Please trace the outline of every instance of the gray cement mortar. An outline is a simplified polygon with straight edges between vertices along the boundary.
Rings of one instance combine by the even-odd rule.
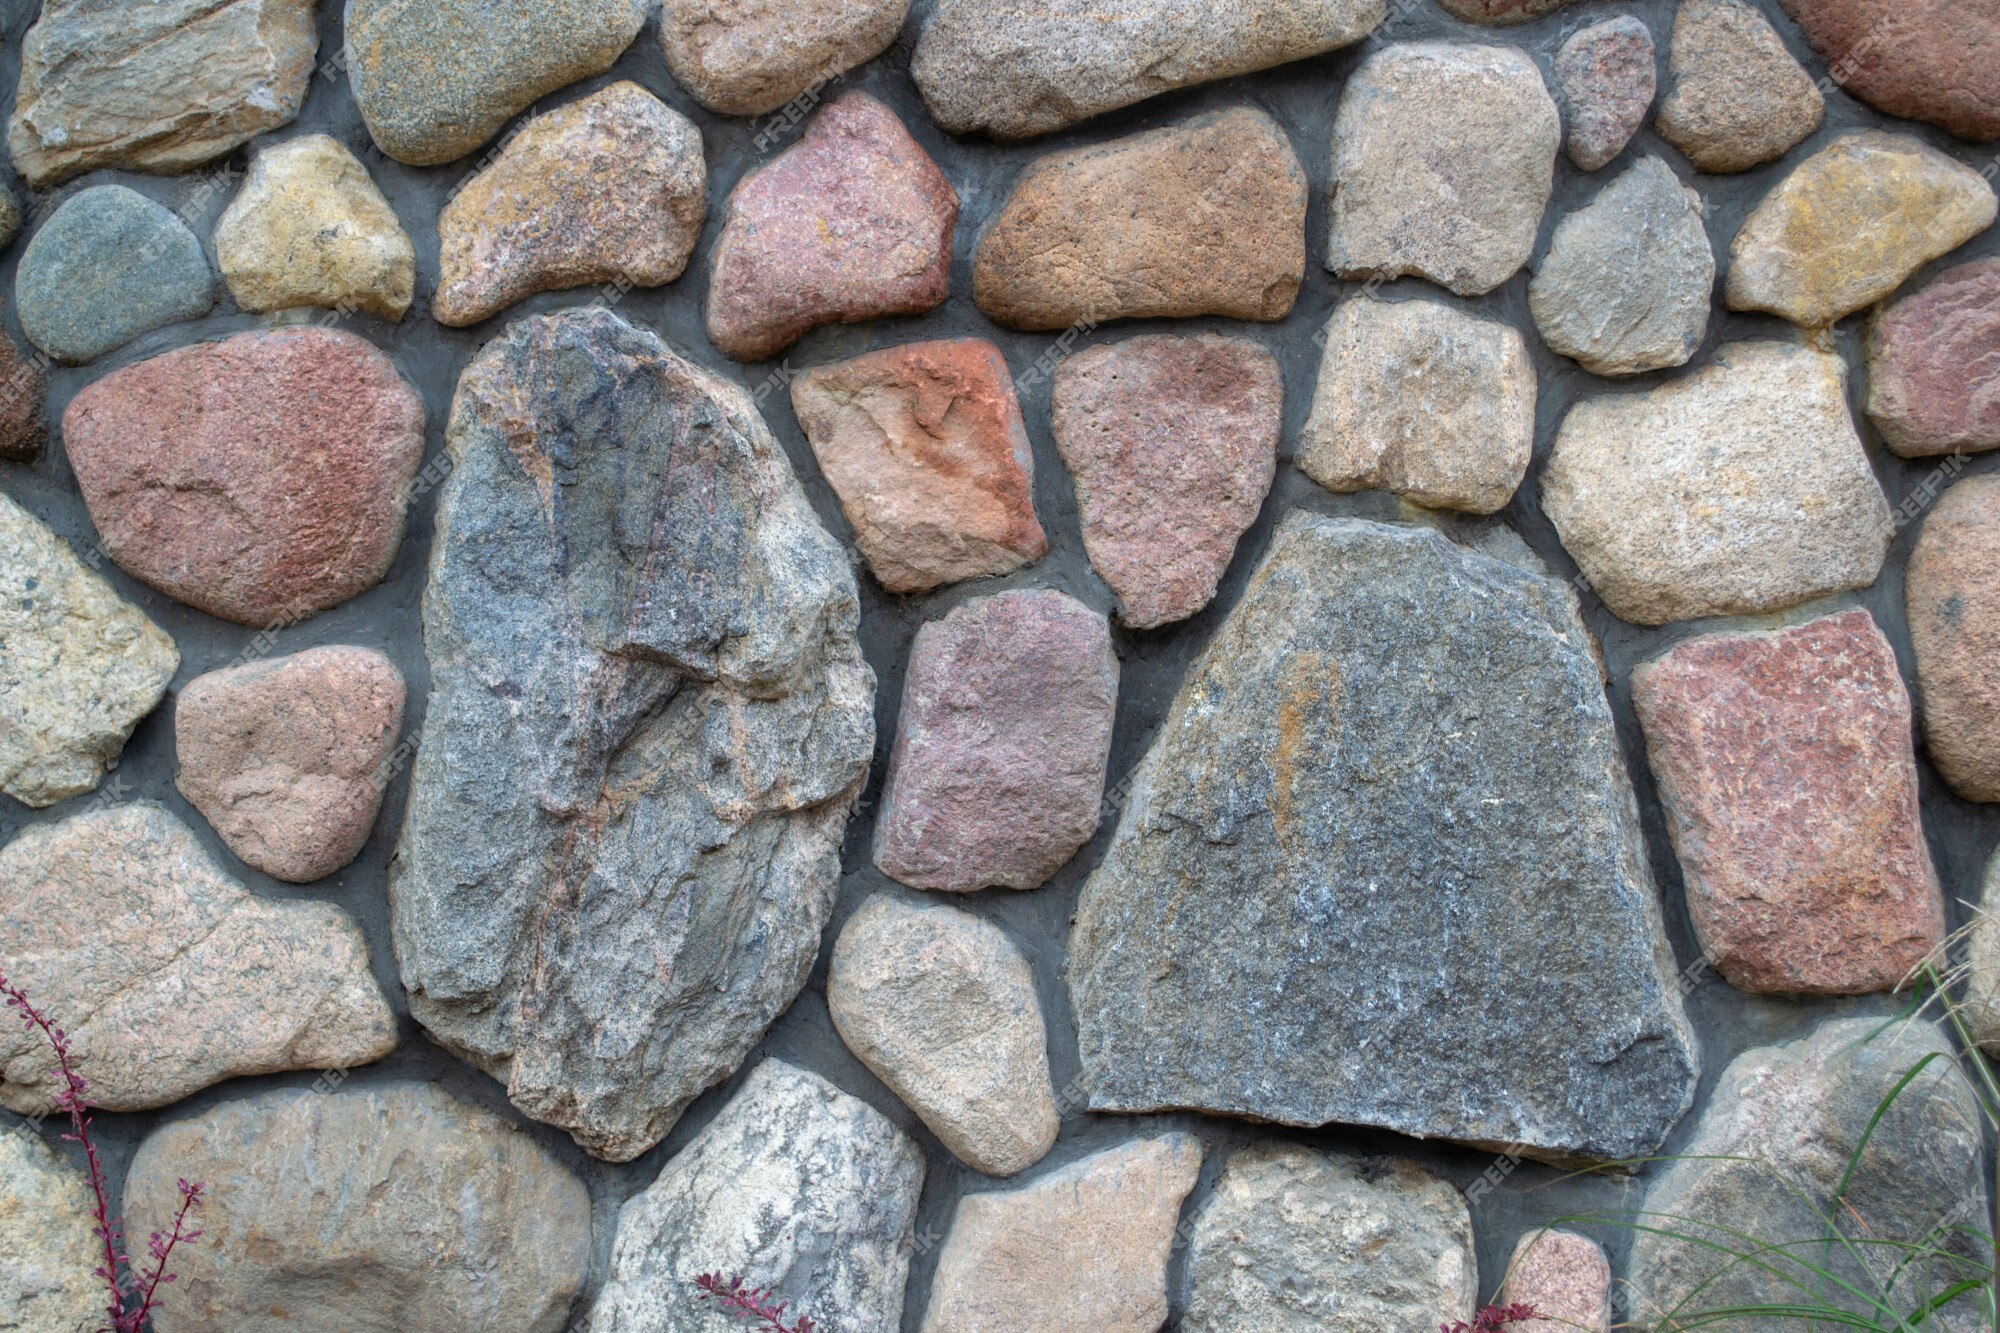
[[[909,77],[909,53],[931,4],[919,0],[896,47],[826,90],[866,89],[895,109],[956,186],[962,201],[950,302],[928,316],[812,332],[775,363],[741,367],[714,350],[702,330],[709,261],[729,189],[749,170],[796,140],[802,124],[722,118],[704,111],[667,74],[652,21],[611,71],[543,98],[541,111],[623,78],[636,80],[701,126],[712,177],[708,221],[689,271],[674,285],[623,294],[617,312],[660,333],[678,351],[755,391],[829,530],[850,534],[790,411],[786,374],[883,346],[952,335],[984,336],[999,345],[1018,376],[1056,343],[1049,334],[1015,334],[988,321],[969,300],[971,251],[1023,165],[1048,151],[1100,142],[1225,106],[1255,104],[1284,124],[1312,181],[1306,284],[1290,317],[1270,326],[1221,320],[1139,321],[1092,330],[1075,347],[1152,331],[1215,331],[1256,340],[1278,356],[1287,386],[1282,466],[1268,503],[1240,545],[1213,605],[1188,621],[1153,632],[1115,631],[1124,671],[1110,776],[1114,787],[1141,757],[1191,660],[1237,600],[1282,514],[1297,509],[1407,521],[1414,515],[1386,495],[1332,496],[1290,465],[1318,373],[1317,333],[1337,302],[1359,292],[1324,269],[1329,145],[1338,95],[1359,59],[1389,42],[1436,38],[1520,44],[1550,77],[1555,50],[1576,29],[1623,12],[1645,19],[1659,44],[1663,93],[1673,0],[1579,4],[1530,25],[1494,30],[1455,23],[1427,0],[1391,5],[1391,20],[1358,48],[1167,96],[1024,145],[951,138],[931,122]],[[907,894],[869,864],[877,800],[912,634],[965,599],[1008,587],[1057,587],[1106,612],[1116,603],[1084,557],[1072,487],[1050,440],[1046,381],[1021,395],[1036,458],[1035,500],[1051,544],[1046,558],[1014,576],[898,599],[861,574],[863,647],[879,678],[877,763],[846,841],[839,905],[809,986],[732,1079],[697,1102],[665,1143],[629,1165],[598,1163],[559,1132],[515,1114],[498,1085],[430,1043],[402,1004],[383,888],[407,793],[407,775],[392,784],[374,835],[360,858],[334,878],[301,889],[281,884],[237,862],[173,787],[172,697],[138,727],[114,776],[123,799],[159,799],[195,829],[220,862],[263,896],[335,901],[364,923],[378,979],[402,1015],[402,1045],[387,1061],[351,1072],[349,1086],[422,1078],[517,1122],[589,1183],[596,1227],[591,1283],[575,1309],[579,1325],[603,1279],[618,1211],[721,1108],[759,1059],[776,1056],[817,1072],[877,1107],[917,1139],[930,1161],[903,1329],[919,1328],[940,1245],[962,1194],[1007,1186],[966,1169],[838,1041],[824,1001],[826,954],[844,921],[872,893]],[[1473,1204],[1484,1295],[1492,1293],[1519,1233],[1566,1214],[1637,1206],[1634,1184],[1355,1129],[1285,1130],[1193,1115],[1118,1117],[1077,1112],[1030,1178],[1136,1135],[1174,1127],[1200,1134],[1210,1153],[1187,1213],[1199,1210],[1232,1145],[1273,1137],[1333,1149],[1406,1154],[1480,1196]],[[480,346],[516,317],[597,300],[594,290],[539,295],[468,331],[440,327],[427,314],[438,273],[437,212],[488,151],[439,168],[411,168],[384,157],[370,141],[340,69],[341,6],[322,0],[320,70],[299,119],[258,143],[324,131],[356,151],[392,203],[418,249],[418,303],[398,326],[361,316],[343,322],[390,353],[428,406],[428,459],[438,456],[456,378]],[[1703,1105],[1721,1069],[1742,1050],[1791,1035],[1824,1017],[1895,1010],[1887,998],[1803,1003],[1746,996],[1703,974],[1627,687],[1630,666],[1722,621],[1643,628],[1619,622],[1585,589],[1581,600],[1612,672],[1611,694],[1677,956],[1698,976],[1687,1001],[1704,1049]],[[1989,175],[2000,170],[2000,146],[1972,146],[1931,127],[1886,118],[1829,85],[1826,124],[1784,160],[1735,177],[1702,177],[1648,128],[1618,162],[1587,176],[1562,159],[1535,256],[1560,218],[1586,202],[1639,152],[1662,156],[1706,199],[1718,260],[1755,203],[1810,151],[1850,128],[1882,126],[1916,136]],[[422,497],[387,580],[345,605],[274,635],[272,655],[334,642],[373,645],[397,660],[413,686],[409,733],[420,729],[427,682],[418,618],[436,494]],[[1051,1067],[1059,1089],[1079,1074],[1074,1026],[1062,969],[1078,887],[1100,858],[1116,820],[1108,818],[1094,840],[1050,884],[1029,893],[990,891],[956,901],[1003,927],[1031,958],[1049,1023]],[[1524,272],[1471,305],[1524,330],[1541,379],[1534,467],[1501,519],[1561,578],[1577,572],[1536,503],[1540,472],[1563,414],[1581,398],[1648,389],[1685,370],[1607,382],[1548,351],[1532,331]],[[2000,834],[2000,809],[1956,800],[1919,748],[1925,826],[1958,926]],[[131,580],[105,561],[106,576],[175,637],[184,660],[172,688],[239,657],[258,632],[219,622]],[[35,200],[29,232],[75,190],[114,179],[177,208],[196,200],[195,229],[212,252],[212,223],[239,187],[245,152],[203,171],[172,179],[98,171]],[[85,553],[97,542],[58,438],[31,464],[0,464],[0,485]],[[236,312],[226,300],[210,318],[158,331],[87,367],[52,371],[51,423],[80,388],[116,368],[185,344],[288,321]],[[311,1073],[231,1081],[157,1113],[103,1116],[97,1124],[115,1186],[150,1129],[266,1087],[311,1085]],[[1793,622],[1853,605],[1867,606],[1895,643],[1906,680],[1915,680],[1902,600],[1904,567],[1919,525],[1900,531],[1888,567],[1873,588],[1753,623]],[[1851,367],[1854,412],[1892,506],[1924,488],[1938,462],[1897,460],[1861,416],[1863,318],[1836,328],[1832,342]],[[0,0],[0,84],[11,112],[22,35],[36,16],[37,0]],[[1798,335],[1776,318],[1715,311],[1697,366],[1724,341]],[[84,796],[39,812],[0,796],[0,835],[73,814],[98,797]],[[1755,0],[1816,78],[1826,70],[1773,0]],[[1997,228],[1921,273],[2000,252]],[[25,237],[0,255],[0,289],[8,293]],[[1383,300],[1436,292],[1413,278],[1383,287]],[[2000,454],[1973,458],[1963,475],[2000,472]],[[1179,1250],[1172,1265],[1176,1320],[1185,1300]],[[1676,1152],[1694,1126],[1691,1113],[1665,1149]],[[1600,1235],[1616,1258],[1626,1247],[1616,1230]],[[1534,967],[1530,959],[1493,959],[1495,967]],[[9,300],[5,327],[20,338]]]

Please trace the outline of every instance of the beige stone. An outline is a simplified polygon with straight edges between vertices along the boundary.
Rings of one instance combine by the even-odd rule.
[[[62,1160],[35,1131],[24,1126],[0,1132],[0,1333],[81,1333],[101,1326],[107,1297],[93,1270],[101,1263],[101,1245],[92,1235],[91,1199],[83,1171]]]
[[[1996,855],[1987,871],[1982,899],[1976,907],[1968,944],[1968,960],[1963,1013],[1973,1040],[1991,1055],[2000,1056],[2000,855]]]
[[[1768,20],[1745,0],[1683,0],[1676,14],[1670,46],[1671,89],[1656,118],[1656,129],[1703,173],[1737,173],[1778,158],[1818,129],[1824,117],[1825,99],[1807,71],[1793,58]]]
[[[675,79],[709,110],[725,115],[754,116],[774,111],[879,55],[900,33],[910,0],[666,0],[661,9],[659,39],[665,60]]]
[[[2000,478],[1989,474],[1965,479],[1944,492],[1926,517],[1906,567],[1905,604],[1921,699],[1924,737],[1932,762],[1959,798],[1979,802],[2000,802]]]

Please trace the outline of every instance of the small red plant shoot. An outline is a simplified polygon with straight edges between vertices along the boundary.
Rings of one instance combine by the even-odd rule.
[[[1507,1326],[1535,1320],[1543,1316],[1530,1304],[1513,1304],[1508,1306],[1489,1305],[1480,1309],[1470,1323],[1460,1320],[1439,1324],[1440,1333],[1502,1333]]]
[[[698,1275],[693,1281],[700,1294],[698,1299],[715,1299],[725,1312],[739,1318],[755,1322],[757,1328],[769,1333],[813,1333],[819,1327],[810,1318],[801,1316],[793,1324],[784,1322],[785,1302],[770,1304],[773,1290],[748,1287],[741,1276],[726,1277],[720,1273]]]

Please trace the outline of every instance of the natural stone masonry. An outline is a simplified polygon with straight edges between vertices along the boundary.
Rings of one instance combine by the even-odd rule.
[[[176,1249],[172,1268],[180,1275],[153,1321],[161,1333],[201,1333],[285,1326],[354,1330],[423,1329],[430,1333],[561,1333],[588,1271],[591,1235],[589,1199],[584,1184],[524,1132],[423,1082],[393,1082],[323,1093],[312,1089],[275,1089],[160,1127],[140,1146],[126,1181],[125,1208],[134,1236],[166,1228],[179,1202],[177,1179],[206,1182],[199,1244]]]
[[[1339,493],[1384,488],[1424,505],[1490,514],[1505,507],[1522,481],[1531,458],[1538,384],[1522,335],[1509,326],[1471,315],[1442,301],[1421,298],[1394,302],[1363,297],[1343,301],[1328,324],[1312,410],[1298,441],[1298,465],[1317,482]]]
[[[1683,0],[1676,13],[1669,49],[1671,88],[1655,120],[1656,130],[1705,174],[1738,173],[1779,158],[1818,129],[1825,117],[1825,100],[1813,78],[1792,56],[1769,21],[1746,0]]]
[[[0,791],[36,809],[93,790],[114,765],[135,725],[158,704],[181,661],[173,639],[78,559],[66,542],[9,497],[0,494]]]
[[[1983,894],[1977,905],[1967,945],[1968,967],[1964,993],[1964,1016],[1974,1041],[1990,1054],[2000,1054],[2000,856],[1996,856],[1987,869]]]
[[[67,198],[24,249],[15,276],[16,312],[26,339],[55,359],[71,365],[90,362],[157,328],[206,315],[216,300],[214,279],[200,242],[173,211],[123,186],[106,185],[89,188]]]
[[[941,0],[918,41],[910,69],[934,119],[954,135],[984,132],[1004,141],[1040,135],[1175,89],[1253,72],[1360,42],[1383,21],[1387,0],[1243,0],[1223,7],[1192,0],[1131,0],[1109,14],[1090,0]]]
[[[0,182],[0,249],[9,245],[19,233],[24,221],[21,201],[13,185],[7,182]]]
[[[101,1282],[92,1271],[102,1263],[102,1245],[93,1236],[92,1204],[83,1172],[58,1157],[36,1132],[25,1127],[0,1135],[0,1331],[7,1333],[75,1333],[99,1327],[108,1301]]]
[[[1198,116],[1174,126],[1037,159],[1019,176],[1005,204],[982,233],[973,261],[973,299],[997,323],[1021,330],[1054,330],[1118,319],[1216,315],[1263,321],[1282,320],[1291,310],[1303,279],[1308,181],[1282,128],[1263,111],[1241,107]]]
[[[273,311],[305,306],[369,313],[398,322],[414,299],[415,251],[398,218],[360,161],[343,144],[325,134],[312,134],[266,148],[252,158],[242,189],[217,223],[214,238],[217,263],[237,305],[248,311]]]
[[[811,370],[792,382],[792,401],[799,423],[874,575],[892,593],[919,593],[967,578],[1007,574],[1044,556],[1048,544],[1032,503],[1033,457],[1012,380],[999,350],[984,340],[966,338],[893,347]]]
[[[315,0],[155,0],[143,5],[107,4],[100,0],[43,0],[39,17],[21,40],[21,71],[8,138],[12,161],[37,191],[103,166],[173,175],[230,152],[256,135],[289,123],[303,105],[317,50]]]
[[[739,1323],[694,1296],[692,1282],[703,1273],[720,1271],[776,1292],[790,1319],[811,1318],[815,1329],[891,1330],[899,1325],[925,1167],[919,1148],[882,1115],[824,1080],[779,1061],[768,1060],[756,1068],[727,1108],[669,1162],[655,1183],[625,1205],[619,1216],[608,1279],[589,1318],[594,1333],[712,1333]]]
[[[1925,521],[1906,570],[1906,602],[1911,642],[1915,653],[1926,744],[1933,763],[1962,799],[2000,802],[2000,477],[1982,476],[1965,480],[1947,490]]]
[[[1268,1333],[1328,1329],[1424,1329],[1441,1322],[1471,1319],[1478,1299],[1478,1275],[1468,1203],[1456,1188],[1407,1161],[1337,1156],[1294,1145],[1270,1144],[1235,1150],[1193,1225],[1187,1261],[1189,1297],[1181,1333]]]
[[[494,6],[487,0],[348,0],[344,14],[346,65],[354,98],[374,142],[389,156],[418,167],[442,164],[468,154],[491,138],[508,120],[546,94],[608,69],[632,42],[647,16],[646,0],[539,0],[533,5]]]
[[[1528,1305],[1543,1317],[1516,1323],[1523,1333],[1608,1333],[1611,1322],[1613,1276],[1606,1255],[1596,1242],[1576,1233],[1559,1229],[1525,1233],[1517,1244],[1502,1283],[1498,1301],[1501,1305]]]
[[[1781,610],[1825,595],[1870,586],[1881,570],[1893,532],[1889,508],[1847,410],[1845,365],[1839,358],[1775,341],[1724,345],[1700,370],[1652,391],[1585,400],[1566,415],[1541,480],[1543,508],[1597,595],[1617,617],[1638,624]]]
[[[1630,686],[1671,837],[1684,874],[1688,907],[1705,958],[1734,986],[1757,994],[1858,994],[1894,988],[1945,937],[1945,906],[1920,819],[1910,703],[1890,644],[1865,609],[1774,632],[1712,635],[1691,639],[1633,670]]]
[[[1968,1266],[1991,1264],[1991,1249],[1970,1239],[1991,1217],[1977,1099],[1940,1032],[1926,1022],[1863,1017],[1823,1022],[1798,1039],[1745,1052],[1724,1071],[1690,1142],[1652,1180],[1639,1207],[1654,1217],[1669,1216],[1684,1240],[1643,1231],[1635,1235],[1627,1270],[1628,1319],[1641,1328],[1659,1327],[1663,1315],[1793,1302],[1807,1273],[1792,1263],[1773,1264],[1774,1273],[1699,1244],[1744,1250],[1744,1237],[1782,1247],[1830,1275],[1813,1296],[1866,1319],[1880,1306],[1854,1306],[1835,1281],[1877,1293],[1889,1308],[1911,1310],[1949,1285],[1942,1268],[1884,1258],[1880,1246],[1934,1246],[1960,1255]],[[1961,1298],[1930,1317],[1939,1333],[1972,1333],[1986,1326],[1970,1298]],[[1875,1123],[1886,1098],[1927,1056],[1929,1061]],[[1826,1240],[1829,1221],[1857,1246]],[[1870,1135],[1851,1179],[1845,1175],[1864,1134]],[[1875,1257],[1864,1269],[1855,1254]]]
[[[1293,1125],[1351,1124],[1514,1149],[1538,1157],[1617,1159],[1652,1152],[1693,1099],[1698,1069],[1593,642],[1565,585],[1468,552],[1431,531],[1296,513],[1285,520],[1241,601],[1194,666],[1133,782],[1116,838],[1081,896],[1068,955],[1081,1058],[1093,1110],[1134,1112],[1186,1107]],[[1534,968],[1493,967],[1493,960],[1533,956]]]
[[[689,262],[705,216],[708,183],[698,127],[635,83],[624,81],[529,121],[507,142],[493,162],[455,192],[439,214],[440,274],[433,314],[445,326],[470,326],[535,293],[600,283],[652,288],[676,280]]]
[[[1041,1160],[1057,1139],[1059,1123],[1046,1053],[1047,1036],[1030,964],[999,927],[947,905],[914,905],[885,894],[872,898],[847,922],[834,948],[827,984],[827,1004],[842,1040],[964,1163],[991,1176],[1011,1176]]]
[[[921,1333],[1155,1333],[1167,1318],[1166,1268],[1182,1203],[1194,1185],[1203,1159],[1200,1139],[1176,1133],[1138,1141],[1084,1158],[1018,1189],[969,1195],[959,1201],[934,1277]]]
[[[669,352],[660,339],[597,307],[520,320],[486,346],[461,377],[446,444],[453,470],[441,491],[422,619],[431,693],[389,894],[398,959],[414,1016],[448,1049],[502,1081],[522,1112],[566,1130],[598,1157],[625,1162],[658,1143],[697,1094],[730,1075],[807,980],[835,894],[841,838],[873,752],[873,676],[859,652],[854,577],[745,393]]]
[[[948,180],[891,111],[866,93],[850,92],[830,104],[815,117],[800,140],[773,161],[748,173],[730,194],[722,232],[714,245],[705,320],[709,337],[722,352],[742,362],[771,358],[814,326],[922,313],[943,303],[949,294],[952,238],[960,203]]]
[[[1993,225],[2000,206],[1993,188],[1979,173],[1912,137],[1875,131],[1861,131],[1841,137],[1799,165],[1756,207],[1733,241],[1726,296],[1729,309],[1767,311],[1809,328],[1826,326],[1891,294],[1921,267]]]
[[[386,769],[398,741],[408,691],[402,674],[386,656],[370,648],[331,646],[207,673],[184,687],[175,710],[175,739],[180,766],[175,785],[243,861],[282,880],[305,884],[335,873],[354,859],[369,837],[390,775]]]
[[[1883,308],[1871,326],[1868,348],[1869,392],[1866,410],[1892,451],[1905,458],[2000,449],[2000,259],[1988,259],[1947,269],[1907,296]]]
[[[1500,286],[1528,261],[1552,190],[1555,160],[1562,136],[1561,117],[1534,62],[1520,48],[1430,42],[1390,45],[1375,53],[1349,77],[1339,103],[1333,138],[1331,221],[1327,266],[1342,278],[1424,276],[1462,295],[1477,295]]]
[[[218,342],[185,347],[113,372],[78,392],[64,414],[63,431],[68,457],[107,554],[132,576],[219,618],[256,626],[288,624],[339,604],[375,585],[386,573],[403,536],[406,494],[423,452],[423,403],[386,355],[360,336],[333,329],[311,327],[245,332]]]
[[[1454,17],[1466,22],[1503,26],[1526,22],[1561,9],[1575,0],[1440,0],[1441,7]]]
[[[658,38],[669,69],[678,83],[710,110],[723,115],[754,116],[772,112],[879,55],[894,42],[903,25],[911,0],[664,0]]]
[[[2000,9],[1988,0],[1935,0],[1927,4],[1904,0],[1779,0],[1780,6],[1800,24],[1808,41],[1827,61],[1829,75],[1848,93],[1889,113],[1937,124],[1964,138],[1982,142],[2000,139]]]
[[[1627,14],[1579,30],[1565,42],[1555,58],[1555,73],[1567,121],[1567,154],[1579,170],[1595,171],[1616,158],[1642,124],[1657,92],[1655,43],[1646,24]]]
[[[155,803],[98,807],[55,824],[31,825],[0,851],[0,931],[8,941],[7,972],[70,1037],[93,1103],[111,1112],[162,1107],[227,1078],[300,1069],[343,1069],[380,1059],[396,1047],[395,1020],[370,973],[367,949],[358,926],[343,911],[322,902],[271,902],[255,897],[218,869],[185,825]],[[15,1023],[0,1030],[0,1105],[24,1114],[38,1114],[54,1104],[54,1059],[38,1034]]]
[[[26,352],[4,329],[0,329],[0,459],[21,461],[33,458],[40,450],[46,438],[47,375],[39,358]]]
[[[1119,597],[1121,621],[1135,629],[1153,628],[1190,617],[1209,603],[1243,533],[1253,524],[1274,479],[1283,411],[1283,385],[1276,357],[1253,341],[1211,335],[1145,335],[1085,349],[1056,366],[1051,393],[1051,434],[1074,483],[1084,546],[1094,569]]]

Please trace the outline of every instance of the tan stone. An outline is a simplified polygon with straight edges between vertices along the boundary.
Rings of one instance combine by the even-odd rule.
[[[1745,0],[1683,0],[1676,14],[1670,45],[1671,90],[1656,116],[1655,128],[1703,173],[1738,173],[1779,157],[1817,130],[1824,118],[1825,100],[1810,76],[1791,55],[1770,22]]]
[[[910,0],[666,0],[661,9],[659,40],[665,60],[675,79],[709,110],[725,115],[754,116],[770,112],[879,55],[900,33]]]
[[[2000,477],[1982,476],[1961,481],[1945,492],[1925,521],[1906,570],[1905,592],[1909,629],[1915,654],[1926,743],[1934,764],[1960,797],[1979,802],[2000,802]]]
[[[0,1133],[0,1333],[83,1333],[101,1326],[107,1299],[101,1281],[93,1273],[102,1260],[101,1244],[92,1236],[91,1200],[83,1171],[60,1158],[35,1131],[24,1126]]]

